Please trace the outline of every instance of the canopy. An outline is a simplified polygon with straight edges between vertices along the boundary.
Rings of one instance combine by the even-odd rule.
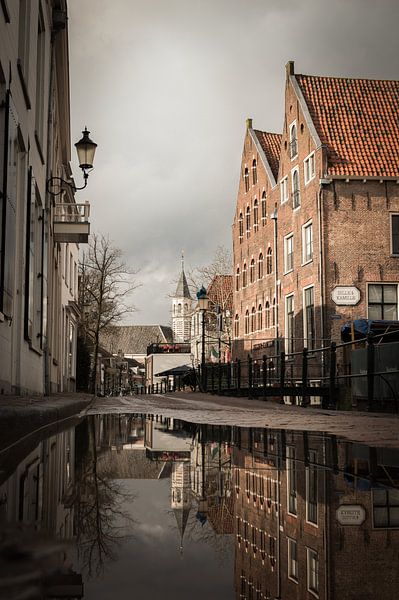
[[[191,371],[192,367],[188,365],[181,365],[169,369],[162,372],[157,373],[154,375],[158,377],[163,376],[172,376],[183,375]]]

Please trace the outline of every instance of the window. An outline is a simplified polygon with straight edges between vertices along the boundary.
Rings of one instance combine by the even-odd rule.
[[[252,182],[254,186],[257,182],[257,163],[255,158],[252,163]]]
[[[286,306],[285,304],[286,312],[285,326],[286,348],[286,353],[290,354],[294,352],[294,295],[286,296]]]
[[[261,253],[259,254],[258,263],[258,278],[259,280],[263,278],[263,253]]]
[[[36,110],[35,117],[35,132],[38,138],[40,145],[42,145],[43,139],[44,115],[45,104],[44,93],[44,81],[45,59],[45,35],[44,20],[41,8],[39,5],[38,31],[37,34],[37,59],[36,63],[37,67],[36,76],[36,99],[35,106]]]
[[[242,212],[240,212],[239,219],[239,234],[240,242],[242,242],[243,234],[243,216]]]
[[[288,177],[286,177],[280,181],[280,198],[281,204],[287,201],[288,199]]]
[[[254,231],[257,231],[258,229],[258,201],[256,198],[254,201],[254,207],[253,209],[254,213],[253,217],[254,223]]]
[[[399,490],[390,488],[384,489],[380,489],[373,489],[372,493],[373,499],[373,524],[375,528],[399,528]]]
[[[237,314],[235,315],[234,324],[234,334],[235,338],[238,338],[239,336],[239,315]]]
[[[317,525],[318,515],[318,484],[317,469],[316,465],[317,461],[317,453],[313,450],[309,450],[309,465],[306,470],[306,520],[311,523]]]
[[[398,302],[397,285],[381,284],[368,284],[368,318],[374,320],[397,320],[398,316],[398,308],[397,306]]]
[[[243,266],[242,277],[242,286],[244,289],[247,285],[247,266],[245,262]]]
[[[258,309],[258,319],[257,328],[259,331],[263,329],[262,309],[262,306],[263,305],[259,304]]]
[[[273,271],[272,251],[273,250],[269,247],[267,251],[266,266],[266,274],[270,275]]]
[[[294,242],[293,233],[284,238],[284,269],[285,273],[292,271],[294,267]]]
[[[307,589],[317,595],[319,590],[318,574],[319,566],[318,556],[317,552],[307,547]]]
[[[305,264],[313,259],[313,230],[312,221],[303,225],[302,230],[302,260],[303,264]]]
[[[262,225],[264,226],[266,222],[267,214],[266,196],[266,192],[264,190],[262,194],[261,205],[261,215]]]
[[[241,268],[237,267],[236,274],[236,291],[239,291],[240,287],[240,269]]]
[[[255,260],[253,259],[251,259],[250,268],[250,282],[251,284],[254,283],[255,277]]]
[[[308,350],[315,349],[315,323],[314,300],[314,287],[313,286],[304,289],[304,343]]]
[[[292,188],[293,190],[292,195],[293,207],[294,209],[299,207],[301,202],[300,193],[299,172],[298,168],[292,171]]]
[[[298,149],[297,130],[296,123],[293,123],[290,127],[290,157],[292,161],[297,155],[298,153]]]
[[[248,192],[249,190],[249,172],[247,167],[245,167],[244,174],[244,180],[245,192]]]
[[[297,582],[298,580],[298,564],[297,547],[297,543],[295,540],[288,538],[288,577],[293,580]]]
[[[265,308],[265,327],[266,329],[270,328],[270,306],[268,301],[266,301]]]
[[[251,222],[250,207],[248,206],[246,210],[246,236],[247,238],[250,237]]]
[[[244,327],[245,333],[246,334],[250,333],[249,332],[249,312],[247,308],[245,315]]]
[[[399,214],[391,214],[391,253],[395,255],[399,255]]]
[[[295,447],[291,446],[287,446],[286,450],[287,454],[286,462],[287,476],[287,481],[288,503],[287,507],[290,514],[297,515],[297,482],[296,459],[296,452]]]
[[[29,50],[30,42],[30,0],[20,0],[19,5],[19,14],[18,37],[18,69],[20,77],[24,78],[23,85],[24,96],[27,91],[27,84],[29,68],[29,58],[30,54]]]
[[[304,173],[305,185],[309,183],[315,176],[315,156],[313,151],[305,160],[304,163]]]
[[[250,322],[251,328],[251,332],[254,332],[256,329],[256,310],[254,306],[251,311],[251,324]]]

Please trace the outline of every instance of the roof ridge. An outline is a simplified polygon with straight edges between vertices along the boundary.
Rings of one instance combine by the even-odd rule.
[[[295,73],[294,76],[296,77],[319,78],[317,79],[340,80],[363,81],[388,82],[393,82],[399,84],[399,80],[395,79],[384,79],[369,77],[359,77],[337,76],[315,75],[304,74],[300,73]]]

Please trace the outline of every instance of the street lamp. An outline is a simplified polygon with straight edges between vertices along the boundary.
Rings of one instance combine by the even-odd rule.
[[[208,308],[209,302],[209,298],[208,298],[206,289],[203,285],[197,293],[198,307],[202,314],[202,337],[201,360],[201,383],[202,391],[205,391],[205,336],[205,314]]]
[[[86,126],[82,137],[75,145],[78,157],[79,165],[83,172],[84,185],[80,187],[77,187],[73,184],[59,177],[52,177],[48,179],[46,186],[49,193],[54,196],[60,195],[63,190],[63,186],[67,186],[72,189],[73,193],[86,187],[89,174],[88,172],[93,168],[94,157],[97,146],[97,144],[90,139],[89,136],[90,130],[89,132]],[[59,191],[54,191],[55,187]]]

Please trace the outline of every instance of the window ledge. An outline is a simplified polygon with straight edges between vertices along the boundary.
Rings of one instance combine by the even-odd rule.
[[[1,323],[5,321],[5,317],[4,313],[0,311],[0,323]]]
[[[313,262],[313,258],[310,259],[306,261],[301,263],[301,266],[305,266]]]
[[[299,579],[296,579],[293,577],[289,575],[288,574],[288,579],[293,582],[297,584],[299,583],[298,580]]]
[[[31,103],[28,91],[28,88],[24,73],[21,59],[17,59],[17,68],[20,81],[26,106],[26,107],[29,111],[31,108]]]
[[[283,275],[287,275],[293,272],[294,270],[292,267],[291,269],[284,271]]]

